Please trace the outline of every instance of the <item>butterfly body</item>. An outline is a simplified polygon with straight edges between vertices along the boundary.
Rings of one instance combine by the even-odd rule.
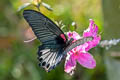
[[[92,40],[90,37],[90,40],[87,38],[83,39],[83,41],[84,42],[79,42],[82,41],[82,39],[77,41],[73,43],[72,44],[73,39],[71,38],[69,41],[61,29],[52,21],[40,12],[33,10],[24,10],[23,15],[26,21],[28,22],[32,29],[34,33],[37,37],[42,43],[42,45],[40,45],[38,51],[38,55],[39,65],[42,67],[48,72],[55,68],[57,65],[58,64],[59,64],[66,54],[66,53],[75,47],[84,43],[87,41],[88,41]]]

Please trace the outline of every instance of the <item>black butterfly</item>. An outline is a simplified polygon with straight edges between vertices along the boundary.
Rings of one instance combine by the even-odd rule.
[[[73,43],[72,44],[73,39],[71,38],[69,41],[63,32],[55,23],[45,16],[40,12],[38,12],[34,10],[24,10],[23,14],[24,16],[24,17],[29,24],[32,28],[33,31],[37,37],[42,43],[43,44],[39,46],[38,55],[39,65],[42,67],[48,72],[55,68],[57,64],[61,62],[62,58],[66,55],[66,53],[77,46],[78,46],[85,43],[86,42],[92,40],[92,37],[84,38],[78,40]]]

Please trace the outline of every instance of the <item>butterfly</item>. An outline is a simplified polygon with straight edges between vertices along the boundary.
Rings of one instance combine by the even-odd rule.
[[[55,68],[61,61],[66,55],[66,53],[70,51],[72,49],[82,44],[83,44],[88,41],[93,40],[92,37],[88,37],[80,39],[74,42],[73,43],[73,39],[72,37],[69,41],[68,39],[62,30],[51,20],[40,12],[33,10],[24,10],[23,13],[23,15],[25,19],[31,27],[34,33],[40,41],[41,43],[42,41],[42,45],[39,46],[38,53],[39,66],[40,66],[46,70],[48,72]]]

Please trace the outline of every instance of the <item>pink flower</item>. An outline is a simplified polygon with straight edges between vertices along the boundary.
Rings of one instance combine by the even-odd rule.
[[[89,36],[93,37],[93,40],[87,42],[82,45],[76,47],[67,53],[67,55],[65,63],[65,72],[69,73],[71,76],[74,72],[74,70],[76,66],[76,62],[77,62],[82,65],[82,66],[87,68],[92,69],[96,67],[96,62],[92,55],[89,53],[87,51],[96,46],[100,41],[101,37],[99,35],[98,37],[97,31],[98,33],[98,28],[96,24],[94,24],[94,21],[90,19],[90,23],[88,29],[83,32],[83,37],[91,37]],[[68,39],[73,38],[74,40],[75,41],[81,38],[78,33],[74,32],[69,32],[67,33]]]

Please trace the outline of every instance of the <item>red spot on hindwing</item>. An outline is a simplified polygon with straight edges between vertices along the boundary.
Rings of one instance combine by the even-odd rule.
[[[64,34],[59,35],[62,36],[60,37],[64,39],[64,42],[66,42],[66,38],[65,38]]]

